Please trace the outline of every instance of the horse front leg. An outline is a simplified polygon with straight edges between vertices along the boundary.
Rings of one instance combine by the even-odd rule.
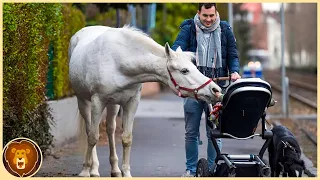
[[[123,177],[131,177],[130,166],[130,156],[132,141],[133,138],[132,133],[134,118],[140,98],[140,93],[135,97],[131,98],[129,102],[123,107],[123,116],[122,120],[123,126],[122,143],[123,147],[123,156],[122,169],[122,173]]]
[[[109,146],[110,152],[109,161],[111,165],[111,177],[122,177],[120,169],[118,165],[118,157],[116,151],[115,139],[116,121],[116,117],[120,107],[119,105],[108,105],[107,108],[106,126],[107,136],[108,134]]]

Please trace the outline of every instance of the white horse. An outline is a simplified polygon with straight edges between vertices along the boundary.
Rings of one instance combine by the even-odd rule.
[[[111,166],[111,176],[118,176],[131,177],[129,160],[132,141],[132,132],[134,117],[140,98],[142,83],[147,82],[160,82],[166,84],[172,89],[174,93],[182,97],[191,97],[203,100],[212,103],[216,102],[221,94],[220,87],[199,72],[191,61],[194,57],[194,54],[190,52],[182,52],[180,46],[176,52],[171,49],[167,42],[164,48],[139,30],[126,26],[122,28],[114,28],[102,26],[91,26],[79,30],[71,39],[69,49],[69,75],[71,83],[77,98],[79,111],[85,122],[87,136],[86,147],[87,149],[82,171],[78,176],[100,176],[98,169],[99,163],[96,150],[96,146],[99,136],[99,125],[103,110],[107,107],[106,128],[109,141],[110,153],[109,159]],[[122,175],[118,165],[118,157],[116,153],[115,138],[116,118],[120,105],[123,109],[123,114],[122,118],[123,126],[122,142],[123,147]]]

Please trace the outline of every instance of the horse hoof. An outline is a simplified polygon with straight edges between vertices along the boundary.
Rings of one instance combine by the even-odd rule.
[[[122,176],[121,172],[111,172],[111,177],[122,177]]]
[[[99,172],[91,172],[90,175],[90,177],[100,177],[100,176]]]
[[[90,173],[85,171],[83,171],[77,176],[82,177],[90,177]]]
[[[90,174],[90,177],[100,177],[100,174]]]
[[[125,177],[132,177],[130,172],[122,172],[122,176]]]

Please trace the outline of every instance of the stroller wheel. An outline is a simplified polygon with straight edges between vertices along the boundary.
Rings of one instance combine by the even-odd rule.
[[[208,163],[206,159],[202,158],[198,161],[196,172],[196,177],[209,177],[210,174],[209,169]]]

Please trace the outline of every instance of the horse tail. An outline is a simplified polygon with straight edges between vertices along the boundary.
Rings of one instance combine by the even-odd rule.
[[[71,37],[68,49],[68,60],[70,61],[71,56],[74,49],[78,43],[79,41],[79,39],[76,33],[75,35],[74,35]]]
[[[78,143],[79,151],[85,155],[86,153],[86,151],[88,146],[88,142],[87,138],[88,139],[86,131],[86,125],[85,120],[82,116],[79,111],[79,108],[77,114],[79,123],[78,124],[78,134],[77,132],[78,136],[77,135],[78,139]]]

